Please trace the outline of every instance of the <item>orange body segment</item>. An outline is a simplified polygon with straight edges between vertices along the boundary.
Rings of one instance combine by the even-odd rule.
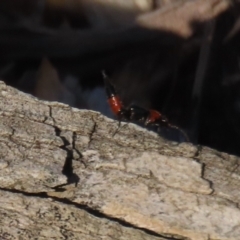
[[[154,110],[149,110],[149,116],[147,120],[147,124],[153,123],[161,119],[161,115],[158,111]]]
[[[120,111],[121,111],[123,107],[121,102],[118,96],[113,96],[109,98],[108,101],[109,104],[112,111],[115,115],[118,115]]]

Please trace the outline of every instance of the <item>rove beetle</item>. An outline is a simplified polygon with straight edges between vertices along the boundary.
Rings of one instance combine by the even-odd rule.
[[[186,133],[180,128],[176,126],[171,124],[166,117],[159,112],[160,111],[150,109],[148,110],[136,105],[130,105],[130,107],[126,108],[125,108],[120,99],[114,87],[111,83],[108,77],[104,71],[102,71],[105,87],[106,93],[108,100],[109,105],[111,109],[114,114],[119,120],[140,122],[147,126],[156,126],[159,128],[158,129],[162,126],[176,129],[181,132],[187,142],[189,139]]]

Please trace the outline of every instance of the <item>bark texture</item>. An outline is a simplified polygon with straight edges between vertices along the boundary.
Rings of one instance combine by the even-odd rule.
[[[176,143],[167,141],[155,134],[133,124],[123,123],[117,132],[118,122],[109,119],[96,112],[75,109],[63,104],[51,102],[45,102],[11,88],[0,82],[0,239],[142,239],[176,240],[180,239],[203,240],[238,240],[240,235],[240,213],[238,205],[240,200],[239,187],[240,183],[239,166],[239,158],[206,147],[194,146],[188,143]]]

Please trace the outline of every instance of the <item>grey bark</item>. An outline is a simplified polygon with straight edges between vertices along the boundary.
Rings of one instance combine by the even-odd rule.
[[[227,240],[238,240],[240,235],[240,213],[238,205],[240,200],[239,187],[240,181],[238,157],[216,151],[207,147],[195,146],[189,143],[177,143],[167,141],[156,134],[129,123],[123,123],[116,133],[118,122],[107,118],[96,112],[75,109],[61,103],[45,102],[11,88],[0,81],[0,239],[156,239]]]

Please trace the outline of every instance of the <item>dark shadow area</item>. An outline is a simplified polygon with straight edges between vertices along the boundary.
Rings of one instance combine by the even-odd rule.
[[[67,178],[67,183],[56,186],[52,189],[54,189],[57,191],[64,191],[64,186],[74,183],[76,187],[80,180],[79,176],[73,172],[73,169],[72,162],[74,159],[73,152],[75,147],[74,145],[72,149],[70,142],[63,136],[61,136],[61,131],[59,128],[55,127],[56,136],[60,137],[62,139],[63,143],[63,144],[60,148],[66,151],[67,155],[65,161],[62,171],[63,175],[65,175]],[[79,154],[81,153],[79,152],[78,152]]]
[[[151,30],[132,25],[115,28],[97,29],[88,28],[88,22],[71,29],[63,30],[47,26],[40,29],[32,29],[20,26],[13,21],[7,25],[0,22],[0,76],[6,83],[31,94],[35,94],[36,75],[43,57],[47,57],[57,71],[61,82],[64,83],[67,76],[74,76],[80,89],[76,95],[82,98],[97,89],[103,87],[103,81],[101,73],[103,69],[108,73],[120,96],[125,107],[133,103],[146,109],[153,108],[163,113],[172,124],[184,129],[191,137],[191,141],[195,143],[205,145],[230,153],[240,155],[240,57],[240,31],[236,32],[232,37],[226,38],[237,21],[239,6],[235,5],[234,9],[230,9],[215,19],[214,28],[201,95],[196,98],[193,97],[193,89],[199,64],[199,58],[202,46],[204,28],[209,23],[193,23],[192,27],[195,33],[191,38],[187,39],[166,31]],[[171,139],[181,141],[181,137],[177,131],[173,130],[162,129],[161,134]],[[81,102],[78,98],[72,106],[82,108],[89,108],[102,111],[103,109],[91,108],[87,101]],[[94,101],[99,102],[106,102],[106,98],[96,94]],[[62,173],[71,172],[71,163],[66,163]],[[197,108],[197,115],[193,114]]]

